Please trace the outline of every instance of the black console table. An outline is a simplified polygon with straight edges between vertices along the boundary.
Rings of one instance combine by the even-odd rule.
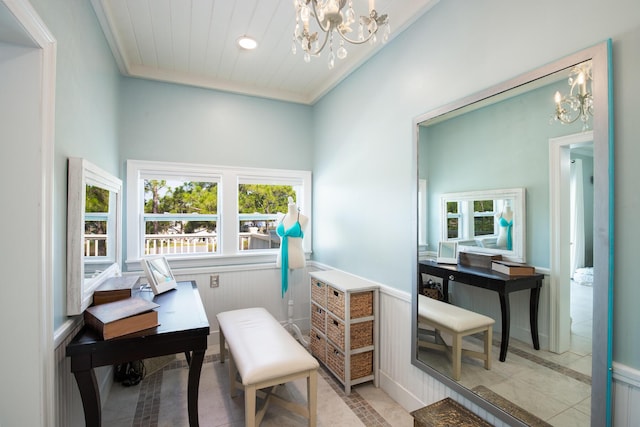
[[[487,269],[457,265],[440,264],[429,260],[419,261],[419,273],[424,273],[441,278],[443,287],[442,291],[446,302],[448,302],[448,291],[449,281],[453,281],[498,292],[500,302],[502,322],[502,331],[500,355],[499,360],[505,362],[507,353],[510,333],[510,311],[509,294],[512,292],[530,289],[530,297],[529,312],[531,334],[534,348],[539,351],[538,320],[538,311],[540,291],[544,275],[540,274],[528,276],[510,276]]]
[[[153,292],[135,290],[134,295],[152,300],[161,306],[157,308],[160,326],[112,340],[102,340],[91,328],[83,327],[66,348],[66,355],[71,358],[71,369],[76,379],[80,392],[84,408],[86,427],[101,427],[101,408],[99,391],[94,371],[95,367],[124,363],[130,361],[185,352],[189,364],[188,387],[188,414],[190,427],[198,426],[198,393],[201,370],[207,345],[207,338],[209,334],[209,323],[199,294],[195,282],[179,282],[177,288],[154,297]]]

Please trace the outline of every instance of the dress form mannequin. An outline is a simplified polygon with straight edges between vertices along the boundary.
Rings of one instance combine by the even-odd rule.
[[[303,243],[304,232],[309,222],[308,218],[300,213],[298,207],[289,196],[288,211],[280,220],[275,232],[281,237],[281,246],[276,259],[276,264],[281,270],[281,274],[282,286],[281,290],[283,298],[288,289],[288,275],[290,270],[302,268],[306,265]],[[304,346],[308,346],[308,342],[304,338],[299,328],[293,322],[293,306],[294,306],[292,293],[290,291],[288,305],[288,320],[287,325],[296,334],[298,339]]]
[[[303,237],[286,236],[286,237],[281,236],[281,250],[283,247],[285,238],[289,241],[287,242],[288,250],[288,269],[296,269],[303,268],[306,264],[305,256],[303,248]],[[278,221],[283,225],[284,229],[288,231],[297,224],[298,222],[303,233],[305,232],[309,221],[308,217],[299,213],[299,210],[296,204],[291,197],[289,197],[288,212]],[[282,263],[283,252],[282,250],[277,253],[276,266],[281,267]]]
[[[506,204],[502,212],[496,215],[496,219],[498,220],[499,228],[499,233],[497,239],[496,246],[499,248],[506,248],[508,251],[513,249],[512,235],[513,221],[513,212],[509,204]]]

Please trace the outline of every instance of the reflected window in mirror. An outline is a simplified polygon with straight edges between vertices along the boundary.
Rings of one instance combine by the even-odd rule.
[[[89,279],[98,275],[116,261],[116,252],[115,248],[116,234],[110,231],[116,228],[117,204],[117,192],[95,185],[87,184],[86,188],[84,226],[84,277]]]
[[[441,240],[455,242],[459,245],[459,251],[499,254],[515,261],[525,262],[525,217],[525,191],[522,187],[512,189],[503,189],[442,194],[440,198]]]

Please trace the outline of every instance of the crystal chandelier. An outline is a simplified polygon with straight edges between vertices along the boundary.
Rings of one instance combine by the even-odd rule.
[[[554,119],[563,123],[568,124],[575,122],[579,117],[583,124],[583,130],[588,129],[588,121],[590,116],[593,116],[593,99],[591,91],[592,74],[591,71],[591,61],[573,67],[569,75],[568,82],[570,88],[569,95],[563,96],[558,90],[555,94],[554,99],[556,106]]]
[[[318,56],[329,41],[329,51],[328,66],[331,70],[335,64],[335,58],[344,59],[347,55],[347,51],[344,45],[345,41],[354,44],[361,44],[369,41],[374,44],[377,40],[377,31],[384,26],[382,41],[384,44],[389,39],[390,30],[387,14],[379,15],[375,8],[375,0],[369,0],[369,16],[360,16],[357,39],[350,39],[349,35],[353,30],[350,26],[356,22],[356,14],[353,8],[353,0],[293,0],[296,13],[296,24],[293,35],[292,54],[296,54],[298,42],[304,52],[304,61],[309,63],[312,56]],[[334,54],[333,33],[340,35],[339,46]],[[312,26],[317,27],[325,34],[322,43],[317,31],[310,30]]]

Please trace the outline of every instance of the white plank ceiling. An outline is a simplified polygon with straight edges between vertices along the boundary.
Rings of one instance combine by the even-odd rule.
[[[293,0],[92,0],[92,4],[121,72],[129,76],[176,83],[299,103],[312,104],[334,87],[351,72],[385,46],[381,44],[346,45],[349,55],[345,60],[337,60],[333,70],[327,69],[328,47],[308,64],[303,61],[301,49],[293,56],[291,49],[295,18]],[[376,0],[376,10],[389,15],[392,39],[433,6],[439,0]],[[245,34],[257,39],[258,48],[252,52],[237,48],[236,39]],[[367,0],[353,0],[356,14],[366,14],[368,9]]]

